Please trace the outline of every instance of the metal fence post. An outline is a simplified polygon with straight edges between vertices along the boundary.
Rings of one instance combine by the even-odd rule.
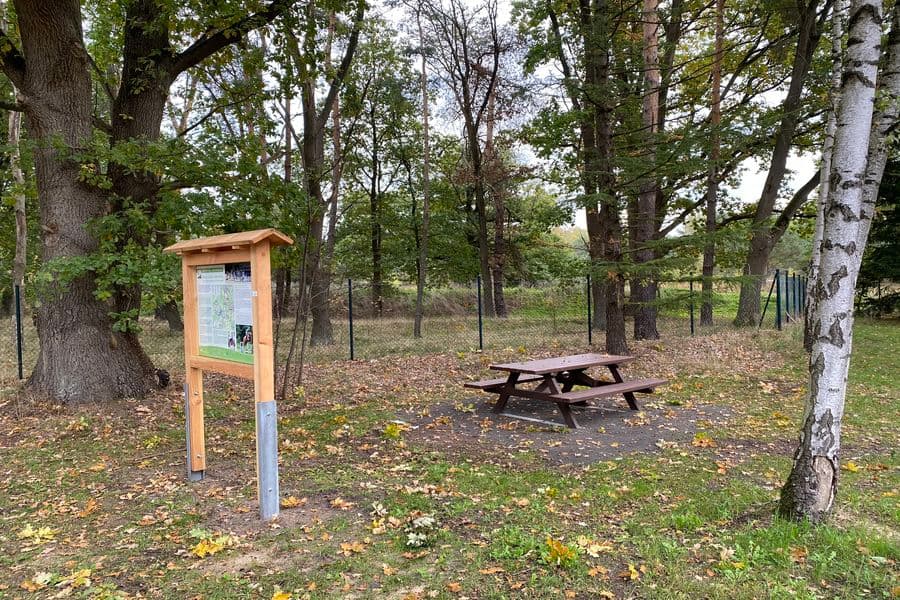
[[[794,303],[794,316],[795,320],[799,318],[800,314],[800,310],[799,293],[800,292],[799,285],[799,279],[796,273],[793,273],[792,285],[794,289],[793,293]]]
[[[483,351],[483,317],[482,304],[481,281],[480,274],[476,276],[477,298],[478,320],[479,348],[479,350]]]
[[[16,349],[17,355],[18,377],[20,380],[24,378],[23,373],[23,336],[22,321],[21,298],[21,290],[19,285],[14,285],[15,307],[16,331]]]
[[[591,286],[591,275],[587,273],[586,282],[587,315],[588,344],[592,346],[592,309]]]
[[[693,275],[692,273],[689,283],[689,298],[690,320],[690,328],[691,336],[694,336],[695,331],[694,308],[694,302],[693,279]]]
[[[785,290],[785,319],[789,324],[793,318],[792,289],[791,288],[791,275],[789,271],[785,273],[784,291]]]
[[[352,279],[348,278],[348,310],[349,332],[349,343],[350,361],[355,359],[353,316],[353,304],[352,283]]]
[[[779,269],[776,269],[775,274],[776,309],[775,318],[777,330],[782,330],[782,309],[781,286],[781,274]]]

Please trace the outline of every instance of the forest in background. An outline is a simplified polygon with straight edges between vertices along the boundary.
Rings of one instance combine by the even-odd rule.
[[[137,338],[143,316],[155,315],[179,328],[179,262],[161,249],[175,240],[273,226],[297,240],[294,246],[274,256],[275,311],[309,324],[311,346],[333,343],[332,282],[364,279],[371,313],[377,317],[397,286],[416,286],[414,335],[421,335],[425,291],[481,278],[486,315],[504,317],[507,287],[579,280],[591,273],[595,328],[606,330],[607,351],[626,351],[626,315],[638,340],[658,337],[658,285],[702,273],[702,323],[713,323],[714,284],[741,288],[736,324],[753,325],[760,319],[762,280],[774,266],[803,270],[809,262],[820,175],[791,188],[788,157],[827,147],[841,37],[832,0],[800,2],[588,1],[371,2],[206,3],[90,2],[62,17],[80,25],[90,63],[78,92],[82,141],[65,147],[72,193],[60,188],[39,203],[35,165],[66,145],[22,116],[25,81],[13,72],[30,42],[20,29],[25,21],[37,32],[42,25],[14,3],[5,5],[8,80],[2,82],[7,112],[0,220],[0,280],[4,307],[10,308],[12,283],[23,282],[28,306],[47,311],[45,337],[53,337],[53,306],[80,307],[85,326],[108,332],[124,371],[145,382],[152,366]],[[757,202],[744,203],[732,193],[752,158],[767,175]],[[147,383],[120,389],[101,378],[72,398],[140,392]],[[65,367],[48,352],[35,379],[64,377]],[[586,231],[569,227],[579,209],[586,211]],[[79,210],[71,194],[91,194],[90,209]]]

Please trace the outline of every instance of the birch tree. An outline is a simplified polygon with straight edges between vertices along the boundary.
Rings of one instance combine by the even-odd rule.
[[[866,189],[873,183],[868,179],[872,154],[869,143],[880,149],[880,118],[873,119],[882,29],[880,0],[853,0],[850,5],[847,49],[840,92],[841,98],[837,121],[820,250],[819,277],[810,293],[813,297],[810,316],[812,341],[809,359],[809,388],[799,443],[789,477],[781,492],[780,512],[783,516],[820,522],[831,512],[837,488],[841,427],[845,401],[852,343],[855,286],[872,216],[872,207],[866,204]],[[892,29],[887,65],[893,69],[898,41],[896,29]],[[892,72],[888,83],[895,84],[896,76]]]

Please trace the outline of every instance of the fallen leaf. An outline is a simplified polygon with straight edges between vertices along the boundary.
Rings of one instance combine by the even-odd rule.
[[[354,506],[354,503],[347,501],[340,497],[337,497],[330,502],[330,505],[335,508],[342,510],[348,510]]]
[[[298,507],[303,505],[307,503],[307,498],[298,498],[292,495],[281,500],[281,508],[285,509],[289,509]]]
[[[99,504],[95,498],[90,498],[86,503],[83,509],[77,513],[77,517],[83,518],[95,512],[99,508]]]

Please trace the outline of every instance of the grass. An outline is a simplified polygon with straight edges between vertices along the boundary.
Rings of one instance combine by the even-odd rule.
[[[231,349],[212,346],[201,346],[199,351],[200,355],[207,357],[249,364],[253,364],[253,355]]]
[[[253,420],[250,387],[238,381],[211,377],[207,386],[208,478],[197,485],[184,481],[183,403],[177,391],[144,400],[62,410],[6,395],[0,415],[0,598],[44,598],[63,593],[75,598],[272,598],[279,589],[296,598],[520,598],[896,598],[900,537],[898,434],[895,421],[900,397],[900,322],[858,320],[844,426],[840,492],[832,520],[821,527],[775,519],[778,490],[787,475],[802,408],[805,365],[798,328],[757,333],[720,331],[692,339],[669,332],[659,341],[634,344],[637,371],[664,374],[674,381],[661,395],[671,410],[716,404],[729,410],[724,423],[698,423],[709,442],[667,444],[656,452],[621,456],[584,466],[549,464],[537,450],[566,434],[548,431],[530,434],[535,443],[509,455],[484,438],[459,438],[450,426],[433,445],[420,436],[436,402],[458,402],[460,418],[479,418],[465,411],[472,398],[459,384],[487,372],[486,363],[521,355],[518,343],[483,354],[447,352],[414,359],[397,357],[311,366],[305,386],[279,408],[282,496],[297,498],[298,508],[284,509],[277,527],[258,524],[255,505]],[[582,350],[584,343],[529,339],[527,353]],[[419,430],[393,425],[397,408],[416,408]],[[220,549],[200,559],[193,550],[223,539]],[[435,518],[434,527],[413,526],[423,515]],[[415,532],[426,536],[420,548],[407,543]]]

